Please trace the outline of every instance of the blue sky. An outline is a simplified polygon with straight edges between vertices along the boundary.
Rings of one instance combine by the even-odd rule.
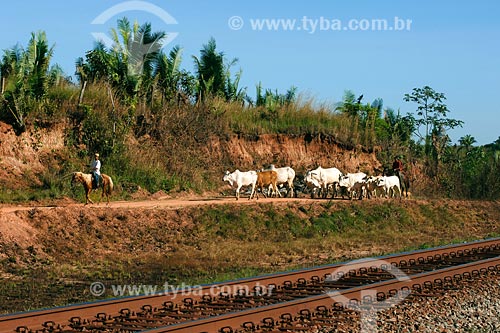
[[[341,100],[345,90],[350,89],[357,95],[363,94],[365,103],[381,97],[385,105],[403,113],[415,112],[416,106],[403,101],[403,96],[414,88],[427,85],[446,95],[451,118],[465,121],[464,127],[449,132],[453,142],[467,134],[474,136],[479,144],[491,143],[500,137],[499,122],[499,107],[495,97],[500,96],[500,2],[492,0],[464,1],[441,0],[437,1],[423,0],[416,2],[390,0],[314,1],[296,2],[272,1],[229,1],[157,0],[143,1],[144,8],[157,8],[149,11],[137,9],[139,2],[102,0],[74,1],[30,1],[3,2],[0,8],[0,50],[7,49],[18,43],[25,47],[33,31],[44,30],[51,44],[56,44],[53,62],[61,65],[67,74],[73,74],[75,60],[94,47],[95,38],[92,33],[108,33],[120,17],[127,16],[131,21],[152,22],[153,31],[164,31],[177,34],[174,40],[165,46],[166,51],[176,44],[183,48],[183,67],[193,71],[193,57],[211,37],[215,38],[219,50],[224,52],[228,59],[238,58],[239,62],[232,71],[243,70],[241,85],[247,87],[251,96],[255,95],[255,85],[260,81],[264,87],[284,92],[292,86],[296,86],[300,92],[323,103],[332,104]],[[294,24],[293,28],[259,29],[254,26],[259,19],[284,20]],[[385,19],[392,30],[379,31],[363,30],[363,24],[371,23],[372,19]],[[116,5],[121,5],[101,24],[92,23],[97,17]],[[394,24],[396,18],[411,21],[410,28],[396,31]],[[327,29],[333,22],[342,24],[340,29]],[[312,23],[316,23],[316,31],[312,31]]]

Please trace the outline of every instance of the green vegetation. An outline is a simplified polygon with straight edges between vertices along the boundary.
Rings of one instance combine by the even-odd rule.
[[[106,172],[114,177],[125,189],[142,187],[152,192],[162,190],[167,192],[189,190],[199,192],[214,189],[220,176],[216,171],[231,163],[199,153],[209,138],[235,134],[253,136],[266,133],[277,133],[306,136],[317,135],[328,136],[346,148],[361,147],[367,151],[376,151],[380,161],[387,165],[395,155],[402,155],[408,168],[418,165],[422,177],[429,178],[425,195],[439,194],[457,198],[496,199],[500,198],[500,138],[493,143],[483,146],[473,146],[475,140],[470,134],[461,138],[458,145],[451,145],[446,131],[462,125],[462,121],[450,118],[445,95],[427,86],[417,88],[401,97],[405,101],[416,104],[416,113],[404,115],[384,106],[381,97],[370,103],[347,89],[342,101],[334,105],[324,105],[300,95],[292,85],[284,94],[257,84],[254,99],[247,92],[247,87],[240,87],[241,71],[231,72],[239,60],[228,60],[223,52],[218,51],[215,39],[210,39],[192,59],[195,69],[194,73],[182,69],[182,49],[176,45],[167,54],[161,49],[166,33],[154,32],[150,24],[132,24],[124,17],[111,32],[115,44],[110,49],[100,42],[76,61],[75,71],[77,82],[66,76],[57,65],[49,64],[55,49],[51,47],[44,32],[33,33],[26,48],[16,46],[5,50],[0,60],[0,120],[11,124],[18,134],[30,129],[49,128],[63,122],[67,127],[65,157],[57,161],[60,167],[38,175],[41,185],[1,200],[15,200],[55,198],[76,193],[62,178],[98,150],[101,154]]]
[[[111,285],[152,285],[162,289],[166,282],[171,286],[200,284],[234,279],[355,259],[497,236],[500,231],[498,202],[477,203],[470,201],[445,201],[441,199],[424,202],[415,201],[401,202],[384,200],[363,202],[338,201],[332,205],[319,201],[308,203],[241,205],[232,204],[212,206],[188,207],[178,210],[161,209],[134,211],[128,215],[122,210],[98,209],[60,209],[56,215],[50,210],[21,211],[14,213],[21,219],[19,231],[28,224],[36,229],[37,237],[25,248],[17,244],[23,240],[22,234],[11,242],[3,243],[0,269],[6,277],[0,285],[0,307],[3,312],[25,310],[97,299],[90,292],[89,285],[94,282],[103,282],[108,290],[101,298],[113,297]]]

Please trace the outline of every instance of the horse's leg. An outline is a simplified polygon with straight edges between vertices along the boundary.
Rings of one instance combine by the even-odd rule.
[[[102,191],[101,197],[99,203],[100,203],[104,195],[106,195],[107,201],[107,205],[109,205],[109,188],[109,184],[106,184],[106,183],[103,178]]]
[[[102,200],[102,197],[103,199],[105,192],[105,190],[104,181],[102,185],[101,183],[102,191],[101,196],[100,196],[98,204],[100,204]]]
[[[87,189],[85,189],[85,204],[86,206],[89,202],[89,190]]]
[[[89,202],[93,204],[95,203],[91,200],[90,195],[90,194],[92,190],[91,186],[86,192],[86,204],[87,206],[88,202]]]

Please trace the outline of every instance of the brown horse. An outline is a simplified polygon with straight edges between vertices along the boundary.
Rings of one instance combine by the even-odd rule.
[[[93,204],[94,203],[89,196],[92,190],[92,175],[90,174],[79,172],[73,172],[72,180],[72,184],[77,182],[81,183],[84,187],[86,197],[86,201],[85,205],[87,205],[89,202]],[[99,185],[102,189],[102,193],[98,203],[100,203],[105,194],[107,198],[107,205],[109,205],[109,198],[113,189],[113,182],[110,176],[105,174],[101,174],[102,179],[102,183]]]

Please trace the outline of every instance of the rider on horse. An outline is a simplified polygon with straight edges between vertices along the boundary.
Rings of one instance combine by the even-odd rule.
[[[99,159],[99,154],[95,152],[94,159],[91,164],[92,182],[92,188],[94,189],[98,189],[101,176],[100,175],[101,162]]]
[[[396,156],[392,165],[392,170],[393,168],[394,175],[398,176],[401,186],[403,184],[402,180],[403,164],[400,158],[400,156]]]

